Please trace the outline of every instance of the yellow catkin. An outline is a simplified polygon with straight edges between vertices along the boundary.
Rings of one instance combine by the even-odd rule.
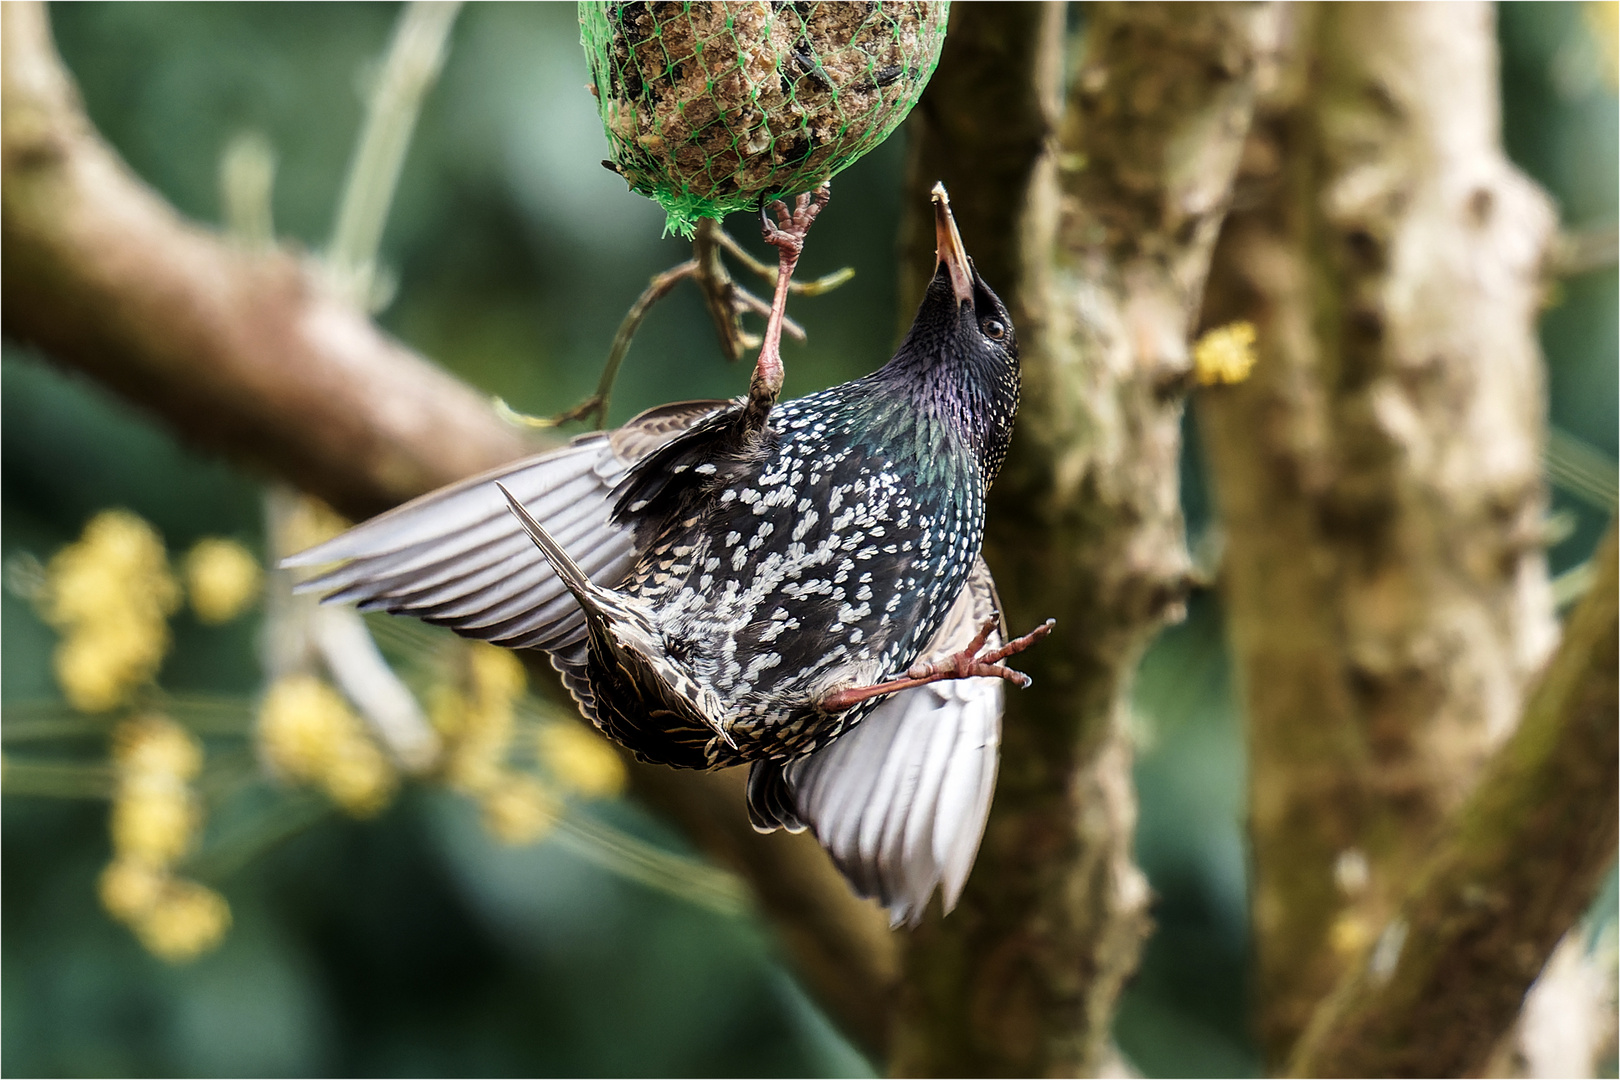
[[[168,865],[179,859],[190,849],[200,818],[191,793],[181,784],[155,779],[127,783],[112,805],[110,825],[113,848],[118,854],[161,865]]]
[[[370,817],[388,805],[399,782],[395,771],[365,729],[364,724],[334,687],[311,675],[293,675],[277,681],[269,690],[259,710],[258,727],[259,744],[267,762],[287,779],[319,785],[343,810],[357,817]]]
[[[505,774],[505,760],[514,723],[514,704],[524,691],[527,677],[520,661],[511,652],[488,644],[476,644],[467,648],[469,686],[465,694],[443,693],[437,694],[435,717],[440,730],[454,729],[454,745],[447,762],[447,776],[451,784],[461,790],[476,794],[490,790]]]
[[[163,887],[155,903],[135,918],[133,927],[141,943],[153,954],[171,963],[187,962],[218,946],[231,926],[231,911],[225,898],[213,889],[185,879],[170,879]]]
[[[203,768],[203,749],[193,734],[165,717],[150,715],[124,721],[114,730],[111,749],[118,784],[110,813],[110,830],[113,849],[118,859],[137,861],[157,868],[170,865],[189,851],[201,824],[200,810],[189,784]]]
[[[310,496],[301,496],[284,524],[281,542],[289,553],[299,552],[339,535],[349,527],[350,523],[320,500]]]
[[[549,833],[556,821],[560,807],[557,798],[533,777],[508,772],[491,786],[481,799],[485,826],[498,840],[514,845],[532,843]]]
[[[1228,385],[1242,382],[1247,379],[1257,359],[1255,348],[1257,338],[1255,326],[1249,321],[1238,321],[1209,331],[1200,337],[1194,348],[1194,366],[1197,382],[1204,386]]]
[[[1372,942],[1375,936],[1375,930],[1364,917],[1352,911],[1345,911],[1333,922],[1329,932],[1329,942],[1333,950],[1343,957],[1353,957],[1362,953]]]
[[[623,761],[616,751],[601,737],[576,724],[564,723],[549,723],[541,726],[536,733],[538,756],[555,780],[575,793],[590,798],[608,798],[622,793],[627,782],[627,772]]]
[[[1590,31],[1596,40],[1604,61],[1605,74],[1608,86],[1612,92],[1620,83],[1620,3],[1615,0],[1588,0],[1583,5],[1584,14]]]
[[[49,562],[37,601],[42,617],[64,635],[53,659],[54,671],[70,704],[84,712],[106,711],[126,702],[133,691],[154,677],[170,643],[166,620],[179,606],[179,587],[169,569],[162,540],[149,524],[125,510],[102,511],[88,523],[79,540],[58,552]]]
[[[204,753],[201,743],[189,730],[161,715],[145,714],[122,722],[114,730],[112,737],[112,753],[114,764],[124,773],[169,775],[184,781],[193,779],[200,773],[204,760]]]
[[[127,702],[133,691],[151,679],[158,670],[171,642],[165,621],[136,618],[125,609],[111,608],[95,621],[77,624],[59,643],[53,655],[53,671],[70,705],[83,712],[105,712]]]
[[[482,700],[509,703],[521,696],[526,687],[526,672],[514,653],[496,646],[480,643],[471,647],[469,658],[474,696]]]
[[[99,876],[97,886],[98,897],[104,909],[115,918],[126,923],[132,923],[156,906],[168,879],[165,870],[136,859],[120,857],[108,865]]]
[[[183,574],[190,603],[198,619],[203,623],[217,625],[233,620],[255,602],[261,591],[263,574],[259,563],[245,546],[233,540],[214,537],[198,541],[183,560]]]

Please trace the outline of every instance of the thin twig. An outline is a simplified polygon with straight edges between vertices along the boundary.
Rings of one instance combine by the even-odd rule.
[[[458,2],[415,0],[402,13],[384,66],[368,103],[366,120],[347,176],[326,260],[331,282],[340,295],[361,306],[376,307],[377,252],[407,148],[410,143],[422,101],[442,67],[447,37],[460,6]]]
[[[0,757],[0,792],[7,795],[102,799],[112,798],[115,790],[115,778],[111,766],[101,762],[84,762],[18,760],[10,756]]]
[[[761,338],[745,331],[740,318],[747,311],[768,319],[772,306],[736,284],[720,255],[722,250],[732,253],[749,269],[775,284],[777,271],[758,262],[711,220],[701,220],[694,238],[694,258],[654,277],[620,324],[595,392],[579,405],[548,418],[519,413],[499,397],[493,398],[494,411],[510,424],[533,428],[546,429],[589,418],[596,429],[604,426],[616,377],[636,332],[653,304],[664,297],[680,281],[690,277],[698,284],[727,360],[733,362],[760,344]],[[848,267],[809,283],[789,282],[789,292],[803,295],[820,295],[852,279],[855,270]],[[782,330],[797,341],[807,340],[804,328],[789,318],[783,317]]]
[[[534,428],[552,428],[568,422],[590,418],[594,427],[601,428],[605,422],[616,377],[636,333],[652,305],[668,293],[676,284],[697,272],[698,264],[694,258],[654,277],[623,319],[616,334],[595,392],[581,404],[550,418],[528,416],[514,411],[500,398],[494,398],[494,408],[506,421]]]
[[[1614,268],[1620,259],[1620,227],[1612,223],[1604,226],[1560,232],[1549,247],[1543,269],[1551,277],[1564,278]]]
[[[789,292],[796,295],[817,296],[833,290],[852,279],[856,273],[853,267],[845,267],[830,274],[808,281],[793,280],[789,285]],[[774,288],[777,275],[777,268],[769,266],[756,259],[727,234],[717,229],[718,241],[722,247],[736,258],[748,269],[771,283]]]

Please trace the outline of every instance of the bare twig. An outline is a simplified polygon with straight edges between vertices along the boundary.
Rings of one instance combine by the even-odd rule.
[[[387,298],[378,294],[377,255],[388,212],[423,99],[442,67],[447,37],[461,4],[450,0],[413,0],[401,13],[389,53],[368,101],[366,120],[349,169],[325,261],[330,282],[338,294],[371,311],[383,307]]]
[[[846,267],[827,275],[808,281],[793,280],[789,285],[790,294],[812,296],[821,295],[834,289],[855,277],[855,270],[851,267]],[[717,228],[714,233],[720,245],[742,263],[746,269],[758,275],[775,286],[777,275],[777,269],[757,260],[730,236]]]
[[[670,292],[679,282],[695,275],[700,265],[694,258],[654,277],[623,319],[614,338],[596,390],[583,403],[550,418],[531,417],[515,412],[500,398],[495,399],[495,407],[504,420],[536,428],[551,428],[566,423],[589,418],[597,429],[604,425],[611,402],[612,390],[621,366],[636,333],[652,306]]]
[[[613,341],[595,392],[582,403],[552,417],[536,417],[518,413],[498,397],[493,403],[498,415],[510,423],[542,430],[581,420],[590,420],[594,427],[604,427],[616,378],[635,336],[651,307],[683,280],[690,279],[698,284],[720,340],[722,352],[732,362],[760,344],[760,338],[743,330],[742,316],[745,312],[768,318],[772,306],[736,284],[720,257],[721,250],[732,252],[748,267],[775,281],[775,272],[754,260],[712,220],[700,220],[694,240],[694,257],[654,277],[623,319]],[[789,283],[789,292],[816,296],[849,281],[854,275],[853,269],[847,268],[807,284]],[[793,319],[783,317],[782,331],[803,342],[806,332]]]
[[[1550,277],[1572,277],[1601,270],[1614,268],[1620,260],[1620,226],[1610,225],[1593,228],[1560,232],[1549,247],[1543,269]]]

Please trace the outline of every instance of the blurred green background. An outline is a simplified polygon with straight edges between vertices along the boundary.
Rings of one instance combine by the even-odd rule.
[[[4,1074],[471,1074],[870,1075],[872,1066],[844,1041],[798,987],[763,921],[704,910],[597,869],[552,842],[512,850],[488,838],[470,805],[450,794],[417,792],[369,824],[330,817],[224,881],[236,925],[219,951],[181,968],[151,958],[97,907],[93,881],[108,856],[105,802],[8,798],[3,803],[3,1058]],[[661,237],[662,213],[598,164],[604,152],[571,3],[471,5],[458,18],[442,79],[427,100],[382,248],[400,289],[379,320],[394,334],[524,412],[555,413],[589,394],[618,321],[651,275],[687,256],[681,241]],[[219,222],[218,160],[233,136],[260,131],[277,153],[274,218],[282,242],[316,252],[324,245],[362,113],[362,96],[398,13],[390,4],[88,4],[52,6],[55,34],[95,122],[137,173],[194,220]],[[1242,726],[1228,677],[1217,602],[1206,594],[1146,658],[1138,690],[1139,857],[1155,888],[1157,930],[1117,1020],[1121,1048],[1148,1075],[1245,1075],[1259,1067],[1244,1027],[1246,928]],[[154,522],[177,553],[205,534],[262,542],[259,479],[183,448],[150,418],[8,340],[3,347],[3,556],[49,556],[101,508],[124,505]],[[1604,54],[1581,4],[1504,4],[1501,13],[1505,138],[1513,158],[1555,195],[1569,228],[1615,222],[1618,109]],[[802,267],[810,276],[853,265],[852,284],[793,306],[811,341],[785,345],[789,397],[873,370],[891,349],[903,132],[841,176]],[[1544,320],[1552,422],[1609,459],[1616,457],[1617,276],[1612,268],[1565,282]],[[684,287],[655,309],[629,354],[610,422],[662,401],[739,393],[747,373],[723,363],[695,291]],[[161,683],[171,689],[251,695],[261,681],[253,620],[207,629],[181,615]],[[6,705],[56,698],[48,667],[54,634],[10,592],[0,598]],[[1570,535],[1551,552],[1555,572],[1586,558],[1606,517],[1601,510],[1558,491]],[[619,827],[679,852],[683,841],[630,802],[596,811]],[[1208,502],[1196,457],[1188,453],[1184,491],[1191,537],[1208,527]],[[752,222],[735,219],[734,234],[761,251]]]

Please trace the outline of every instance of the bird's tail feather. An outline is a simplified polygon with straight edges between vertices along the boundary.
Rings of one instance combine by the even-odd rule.
[[[551,565],[558,578],[583,606],[590,610],[599,590],[568,553],[527,510],[524,506],[503,484],[496,482],[496,486],[507,500],[511,511]]]

